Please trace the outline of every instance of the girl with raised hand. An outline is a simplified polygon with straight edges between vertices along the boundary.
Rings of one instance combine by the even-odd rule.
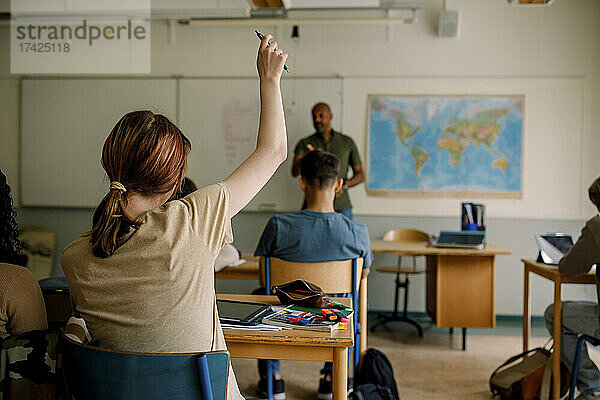
[[[179,200],[169,201],[175,197],[186,172],[190,142],[176,126],[164,116],[146,110],[131,112],[122,117],[106,139],[102,154],[102,164],[111,182],[110,189],[95,211],[92,230],[65,248],[62,257],[62,266],[68,281],[76,312],[84,318],[92,337],[102,347],[119,350],[146,352],[194,352],[226,349],[215,304],[213,263],[223,245],[232,242],[231,218],[241,210],[267,182],[287,156],[287,140],[280,86],[280,79],[287,56],[267,34],[261,41],[258,51],[257,66],[260,82],[260,118],[256,148],[245,161],[222,182],[200,189]],[[228,383],[228,399],[242,399],[231,368]]]

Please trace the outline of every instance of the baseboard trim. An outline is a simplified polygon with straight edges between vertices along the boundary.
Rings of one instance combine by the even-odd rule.
[[[496,321],[501,322],[522,322],[522,315],[501,314],[496,316]],[[423,319],[425,320],[429,319],[429,315],[425,312],[411,311],[413,312],[408,312],[408,316],[413,319],[419,320]],[[370,317],[380,315],[391,316],[393,311],[374,310],[369,310],[368,313]],[[531,316],[532,323],[539,323],[544,321],[544,316]]]

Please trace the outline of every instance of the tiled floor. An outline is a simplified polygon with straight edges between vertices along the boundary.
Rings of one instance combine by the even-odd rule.
[[[395,322],[390,325],[388,330],[382,328],[374,333],[369,333],[368,346],[377,348],[387,355],[393,366],[401,400],[424,399],[446,399],[450,400],[479,399],[492,399],[488,387],[488,379],[493,370],[509,357],[520,352],[522,345],[521,320],[517,318],[499,318],[496,329],[469,329],[467,339],[467,351],[461,351],[461,338],[460,329],[454,329],[454,335],[450,336],[447,329],[437,328],[421,316],[417,316],[423,321],[424,337],[419,338],[414,328],[407,324]],[[282,367],[288,399],[315,399],[321,363],[311,362],[283,361]],[[248,397],[255,397],[255,387],[258,377],[255,360],[234,360],[233,363],[241,390]],[[531,346],[542,346],[548,337],[542,318],[536,318],[532,323],[532,333]],[[377,314],[373,313],[369,318],[369,324],[376,320]]]

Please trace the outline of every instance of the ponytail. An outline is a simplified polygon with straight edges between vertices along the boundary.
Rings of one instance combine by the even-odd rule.
[[[91,241],[93,253],[97,257],[105,258],[112,255],[118,246],[118,241],[120,237],[131,229],[139,227],[139,223],[131,220],[126,216],[125,211],[126,202],[125,191],[115,188],[111,185],[111,189],[105,196],[96,209],[93,218],[93,228],[86,235],[91,236]]]
[[[175,125],[165,116],[146,110],[128,112],[118,121],[105,141],[103,146],[101,163],[111,182],[109,191],[95,210],[92,229],[85,235],[90,236],[93,253],[96,257],[106,258],[112,255],[122,242],[122,236],[132,229],[137,229],[141,224],[129,218],[125,213],[128,197],[133,193],[142,196],[150,196],[169,193],[180,187],[187,167],[187,156],[191,148],[191,143]]]

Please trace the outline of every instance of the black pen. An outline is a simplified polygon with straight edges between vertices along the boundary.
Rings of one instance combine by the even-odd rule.
[[[255,32],[260,40],[262,40],[264,36],[263,34],[256,30],[255,31]],[[284,64],[283,69],[287,72],[289,73],[290,69]]]

